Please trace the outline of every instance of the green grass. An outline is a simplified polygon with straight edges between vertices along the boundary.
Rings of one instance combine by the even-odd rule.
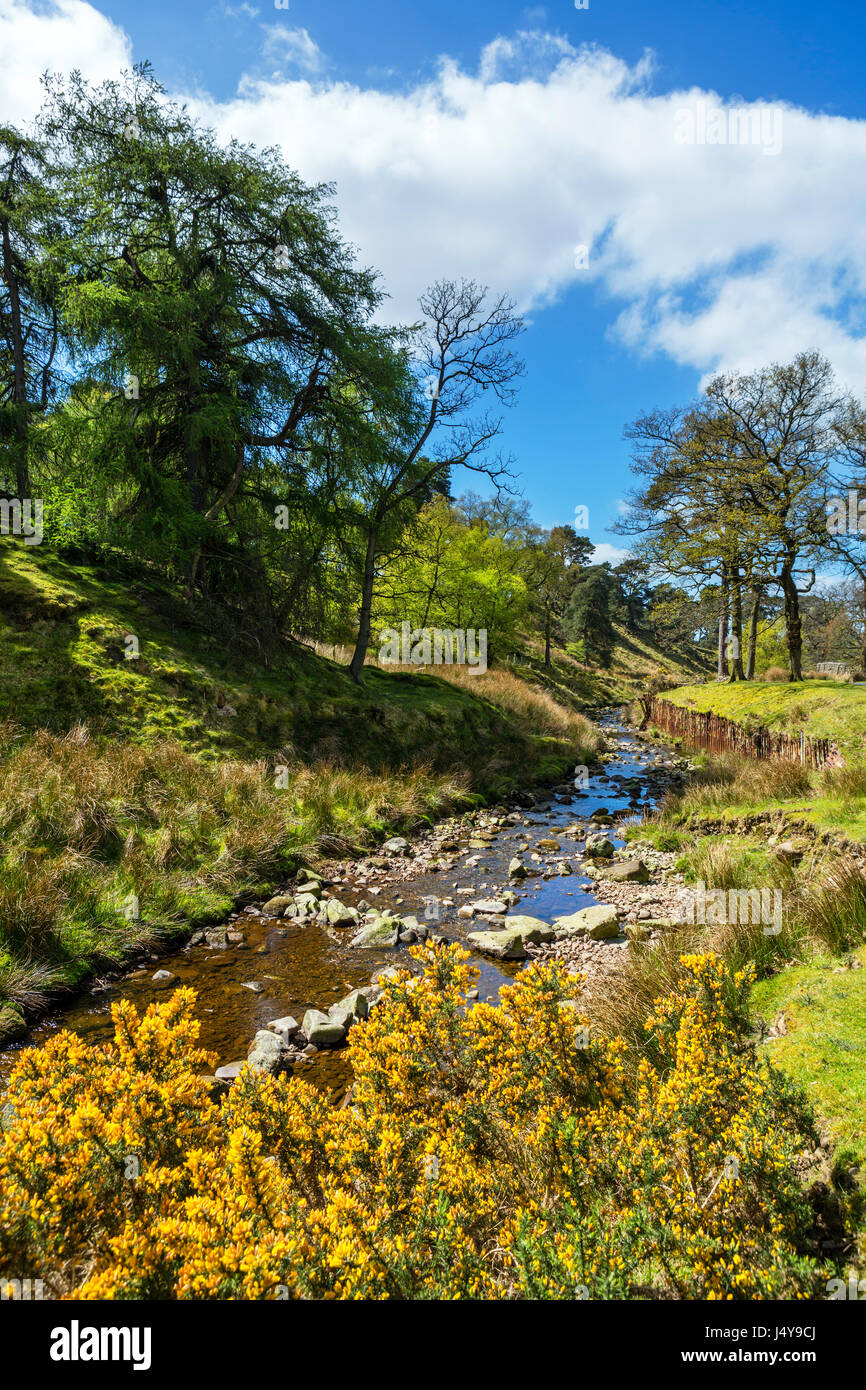
[[[810,680],[796,683],[736,682],[685,686],[666,692],[663,698],[674,704],[704,712],[711,711],[748,728],[765,727],[777,732],[804,732],[811,737],[835,740],[843,753],[862,754],[866,737],[866,686],[857,686],[829,680]]]
[[[345,667],[293,642],[266,657],[251,650],[252,640],[243,632],[215,633],[178,594],[146,574],[80,564],[6,540],[0,543],[0,719],[13,719],[18,729],[63,732],[84,721],[92,734],[144,745],[168,737],[206,759],[285,755],[310,763],[320,759],[349,758],[369,767],[427,764],[435,770],[466,767],[477,790],[492,792],[532,770],[537,779],[556,775],[569,764],[576,727],[524,718],[520,711],[429,673],[366,669],[362,687],[353,684]],[[126,660],[126,635],[138,638],[139,658]]]
[[[845,960],[831,955],[791,968],[755,984],[752,995],[755,1012],[770,1025],[784,1014],[788,1032],[783,1036],[763,1043],[765,1053],[802,1085],[822,1119],[841,1159],[848,1157],[866,1169],[866,946],[860,946]],[[845,968],[853,961],[861,968]]]

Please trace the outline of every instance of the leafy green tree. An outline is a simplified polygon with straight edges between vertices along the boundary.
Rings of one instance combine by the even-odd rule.
[[[58,315],[44,273],[44,241],[52,232],[52,191],[44,145],[10,126],[0,126],[0,441],[8,445],[11,479],[21,500],[31,495],[31,455],[36,443],[38,425],[56,394],[55,360],[59,339]]]
[[[564,619],[564,629],[567,640],[582,645],[585,660],[603,667],[609,666],[612,658],[616,636],[612,620],[612,611],[616,596],[616,583],[608,563],[586,567],[579,573]]]
[[[96,409],[95,466],[115,481],[117,504],[112,520],[129,545],[144,553],[172,554],[191,588],[205,586],[259,604],[265,554],[284,539],[276,530],[273,507],[308,501],[310,473],[333,480],[333,461],[325,457],[335,417],[352,409],[350,383],[390,347],[387,333],[369,322],[382,297],[370,272],[357,269],[335,230],[326,187],[308,188],[274,153],[232,143],[226,149],[165,96],[146,65],[94,90],[79,77],[49,80],[42,127],[62,170],[65,235],[53,246],[63,317],[85,368],[85,397]],[[259,495],[259,509],[244,507],[243,495]]]

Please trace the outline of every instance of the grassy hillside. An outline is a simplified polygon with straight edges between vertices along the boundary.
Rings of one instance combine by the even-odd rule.
[[[676,704],[703,712],[711,711],[746,726],[763,726],[775,731],[792,732],[805,731],[808,736],[834,739],[842,751],[860,754],[866,747],[866,687],[829,680],[810,680],[796,683],[741,682],[685,686],[665,693],[664,698]]]
[[[0,1036],[21,1031],[23,1013],[76,984],[96,965],[111,965],[200,924],[224,917],[239,897],[269,892],[303,862],[381,837],[388,831],[432,818],[463,802],[558,776],[597,751],[600,736],[571,700],[568,707],[508,670],[428,672],[369,668],[359,689],[342,666],[295,642],[270,655],[251,653],[248,634],[219,630],[164,584],[141,572],[97,568],[4,541],[0,556]]]
[[[266,658],[248,633],[213,631],[210,620],[200,619],[180,595],[145,574],[71,563],[47,552],[0,541],[0,719],[12,719],[19,729],[64,732],[83,721],[93,735],[146,744],[160,738],[177,739],[189,751],[205,758],[290,756],[305,761],[344,756],[371,767],[426,763],[435,768],[467,767],[481,790],[501,776],[509,760],[522,767],[530,750],[532,768],[557,756],[557,741],[570,741],[569,723],[550,708],[530,723],[509,705],[505,682],[499,681],[497,698],[490,699],[491,682],[482,677],[443,679],[421,671],[367,669],[362,688],[354,685],[344,667],[295,642]],[[137,638],[139,656],[127,660],[127,638]]]
[[[803,1085],[816,1109],[825,1119],[829,1137],[838,1148],[838,1161],[852,1160],[866,1171],[866,968],[866,947],[860,947],[844,960],[829,955],[783,971],[754,986],[753,1005],[769,1027],[782,1020],[778,1034],[765,1041],[765,1052]]]

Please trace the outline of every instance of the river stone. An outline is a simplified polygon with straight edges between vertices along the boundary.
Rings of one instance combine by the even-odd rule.
[[[318,1048],[332,1046],[342,1041],[345,1037],[347,1030],[347,1024],[344,1019],[330,1017],[318,1010],[312,1009],[305,1013],[302,1025],[302,1030],[310,1044]]]
[[[281,1038],[287,1040],[298,1031],[299,1026],[296,1020],[291,1016],[285,1016],[271,1021],[266,1024],[266,1028]]]
[[[305,881],[296,885],[295,892],[295,896],[310,894],[317,898],[321,897],[322,891],[322,885],[318,880],[310,879],[305,879]]]
[[[505,918],[505,929],[512,931],[516,930],[520,933],[523,940],[532,944],[537,944],[554,940],[555,934],[550,924],[530,915],[520,914]]]
[[[364,926],[352,939],[350,944],[353,948],[364,949],[377,949],[388,948],[396,946],[398,938],[398,934],[401,924],[398,919],[386,919],[380,918],[373,923]]]
[[[164,969],[160,969],[155,972],[151,978],[154,983],[162,983],[169,982],[177,977],[171,972]]]
[[[559,851],[562,847],[558,840],[551,838],[544,838],[537,841],[537,848],[550,851]]]
[[[295,895],[294,902],[297,908],[304,912],[310,913],[314,913],[318,910],[319,902],[319,895],[311,892],[300,892]]]
[[[400,856],[405,857],[411,854],[411,848],[408,841],[402,837],[393,837],[385,842],[382,847],[383,853],[393,856]]]
[[[284,915],[287,908],[293,905],[293,897],[285,895],[280,895],[272,898],[263,905],[262,912],[263,916],[278,918]]]
[[[614,865],[605,871],[604,877],[615,882],[629,882],[646,883],[650,882],[650,873],[644,861],[636,858],[623,861]]]
[[[509,876],[513,878],[525,878],[527,874],[527,870],[520,858],[515,856],[510,862],[508,870]]]
[[[260,1030],[256,1034],[248,1052],[247,1060],[251,1070],[259,1073],[274,1074],[282,1069],[284,1045],[281,1039],[273,1032],[266,1030]]]
[[[345,905],[336,899],[332,898],[327,901],[326,913],[328,922],[334,926],[347,926],[358,922],[359,914],[356,908]]]
[[[522,959],[526,956],[525,944],[537,944],[554,939],[554,931],[550,925],[532,916],[519,914],[505,920],[504,930],[470,933],[467,939],[477,950],[501,959]]]
[[[354,989],[329,1010],[330,1015],[337,1009],[348,1013],[354,1021],[359,1021],[367,1016],[369,1009],[369,994],[373,992],[370,987]]]
[[[208,930],[205,935],[207,943],[212,949],[221,950],[228,950],[229,944],[226,925]]]
[[[606,939],[619,934],[619,921],[615,907],[603,904],[582,909],[569,915],[556,918],[553,925],[555,934],[557,940],[575,936],[589,936],[593,939]]]
[[[232,1082],[236,1079],[244,1065],[244,1061],[235,1061],[215,1069],[214,1077],[219,1081],[223,1081]]]
[[[250,991],[256,994],[264,993],[264,986],[261,982],[255,981],[249,981],[241,983],[241,987]]]
[[[468,905],[471,911],[477,913],[484,915],[504,915],[507,911],[508,904],[500,899],[480,899]]]
[[[505,931],[476,932],[468,934],[467,940],[475,949],[483,953],[501,959],[512,959],[517,960],[524,959],[526,955],[523,939],[519,931]]]
[[[600,833],[587,836],[585,848],[586,854],[592,857],[603,858],[609,858],[613,856],[614,850],[614,844],[606,835]]]

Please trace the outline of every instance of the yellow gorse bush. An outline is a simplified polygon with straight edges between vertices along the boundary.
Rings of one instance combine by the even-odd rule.
[[[806,1253],[810,1214],[797,1178],[796,1161],[810,1127],[796,1100],[743,1039],[742,1011],[749,980],[711,955],[686,956],[682,991],[658,1003],[647,1024],[662,1064],[629,1066],[624,1042],[594,1038],[579,1005],[580,982],[553,966],[532,965],[502,995],[500,1006],[466,1003],[475,972],[458,946],[416,948],[425,970],[385,981],[385,998],[349,1036],[354,1083],[349,1105],[336,1109],[327,1094],[298,1079],[242,1073],[220,1105],[201,1072],[214,1060],[198,1049],[193,992],[184,989],[139,1017],[128,1003],[114,1006],[115,1043],[93,1049],[66,1032],[21,1056],[10,1085],[13,1118],[0,1143],[0,1276],[42,1278],[55,1295],[89,1298],[757,1298],[809,1296],[826,1276]]]

